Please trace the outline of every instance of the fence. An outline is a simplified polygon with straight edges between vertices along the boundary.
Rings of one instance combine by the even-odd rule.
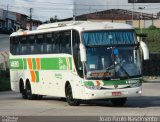
[[[9,56],[8,51],[0,51],[0,70],[5,70],[9,68],[9,61],[8,63],[9,59]]]
[[[148,76],[160,76],[160,53],[150,53],[150,59],[147,61],[143,61],[143,75]]]

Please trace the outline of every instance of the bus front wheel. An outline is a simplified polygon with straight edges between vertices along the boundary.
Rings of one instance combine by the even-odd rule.
[[[72,106],[79,106],[81,102],[81,100],[75,99],[73,98],[72,89],[70,84],[69,83],[66,87],[66,91],[65,89],[66,93],[66,99],[68,104]]]
[[[122,106],[126,103],[127,99],[128,98],[115,98],[111,99],[112,104],[115,106]]]

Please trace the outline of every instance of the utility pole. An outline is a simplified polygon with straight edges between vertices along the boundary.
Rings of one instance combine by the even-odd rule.
[[[137,1],[138,0],[133,0],[133,4],[132,17],[132,26],[134,22],[134,8],[135,10],[134,5]]]
[[[6,15],[7,25],[7,30],[9,28],[8,23],[8,7],[9,5],[7,3],[7,11]]]
[[[154,16],[152,12],[152,26],[154,26],[154,19],[153,21]]]
[[[73,7],[73,21],[76,21],[76,4],[74,0]]]
[[[141,32],[142,34],[142,27],[143,29],[142,25],[143,21],[142,23],[143,17],[142,10],[145,9],[145,7],[138,7],[140,8],[137,8],[141,10],[141,22],[140,26]]]
[[[32,30],[32,8],[30,8],[30,26],[29,30]]]

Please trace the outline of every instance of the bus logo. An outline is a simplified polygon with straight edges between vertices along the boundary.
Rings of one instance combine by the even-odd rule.
[[[64,60],[61,58],[59,58],[59,69],[62,70],[66,70],[67,69],[67,65],[66,67]]]
[[[17,61],[11,61],[11,67],[16,67],[14,68],[19,67],[19,62]]]

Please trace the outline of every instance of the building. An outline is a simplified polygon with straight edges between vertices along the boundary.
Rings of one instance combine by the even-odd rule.
[[[27,21],[27,17],[29,16],[19,13],[10,11],[2,9],[0,9],[0,33],[5,33],[9,34],[13,32],[18,30],[19,28],[26,29]]]
[[[33,19],[32,18],[31,22],[29,18],[27,21],[27,27],[26,25],[27,30],[33,30],[37,29],[38,26],[42,24],[42,21]]]
[[[23,29],[26,29],[27,25],[27,20],[28,16],[24,14],[18,13],[16,13],[16,22],[17,22],[19,26],[20,27],[15,30],[18,30],[19,28]]]
[[[135,27],[136,28],[147,28],[151,26],[152,25],[157,26],[155,27],[160,28],[160,21],[157,15],[152,14],[144,13],[133,11],[126,10],[122,9],[109,9],[111,10],[106,10],[97,12],[89,13],[90,14],[85,14],[77,16],[75,16],[75,20],[83,20],[87,21],[85,20],[92,21],[100,21],[117,22],[129,24]],[[69,18],[61,20],[62,21],[69,21],[74,19],[72,18]]]
[[[153,14],[157,14],[160,10],[158,9],[160,5],[160,0],[74,0],[74,12],[73,14],[77,16],[84,14],[91,13],[98,11],[101,11],[113,9],[125,9],[127,10],[140,12],[152,14],[153,12]],[[140,7],[145,9],[138,9],[141,8]]]

